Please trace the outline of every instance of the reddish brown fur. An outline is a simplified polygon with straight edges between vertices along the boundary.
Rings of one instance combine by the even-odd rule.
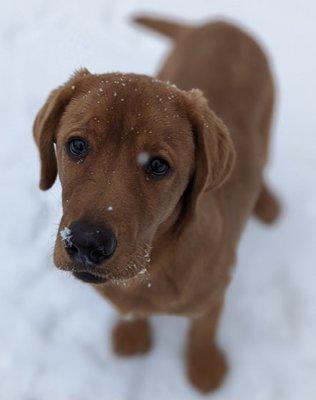
[[[130,356],[136,354],[146,353],[150,349],[151,345],[151,333],[149,324],[147,320],[141,319],[135,319],[130,321],[122,321],[116,325],[113,331],[113,348],[115,352],[119,355],[124,356]]]
[[[103,295],[110,299],[122,314],[132,314],[135,322],[122,322],[114,329],[113,346],[118,354],[133,354],[147,351],[151,344],[149,326],[145,319],[152,314],[163,313],[183,315],[192,319],[187,352],[188,374],[192,382],[202,391],[214,389],[222,382],[227,368],[224,355],[215,343],[216,329],[225,292],[235,260],[238,242],[246,222],[253,211],[263,221],[272,222],[278,215],[278,204],[263,183],[263,168],[267,158],[269,135],[273,106],[273,82],[267,61],[261,49],[251,37],[232,25],[222,22],[209,23],[200,27],[191,27],[141,17],[138,21],[173,38],[174,47],[156,79],[134,74],[115,74],[93,75],[86,70],[79,71],[64,85],[54,91],[38,115],[34,125],[34,135],[41,154],[41,189],[48,189],[54,182],[57,172],[53,143],[57,142],[57,166],[63,190],[63,215],[60,230],[82,216],[93,221],[106,220],[118,237],[118,248],[113,258],[98,267],[97,273],[108,278],[107,283],[94,287]],[[136,159],[142,150],[168,159],[173,168],[171,176],[158,182],[148,182]],[[74,134],[88,138],[91,144],[90,153],[83,163],[77,164],[70,160],[64,149],[67,139]],[[57,267],[70,271],[74,268],[57,234],[54,259]],[[177,88],[165,82],[175,83]]]

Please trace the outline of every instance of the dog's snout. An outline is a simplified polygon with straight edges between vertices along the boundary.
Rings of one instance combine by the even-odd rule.
[[[98,265],[113,255],[115,251],[117,243],[116,237],[112,231],[108,228],[95,225],[84,221],[79,220],[74,222],[69,226],[66,239],[64,237],[63,241],[67,252],[72,259],[81,265],[88,266]]]

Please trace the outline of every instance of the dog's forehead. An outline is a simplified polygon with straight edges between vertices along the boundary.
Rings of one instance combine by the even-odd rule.
[[[175,135],[188,128],[188,122],[186,116],[186,111],[181,90],[172,85],[154,78],[141,75],[128,74],[87,75],[82,81],[78,90],[66,111],[67,118],[70,124],[84,126],[91,130],[104,135],[107,132],[123,134],[129,132],[131,136],[148,132],[159,131],[160,135],[170,135],[171,131]]]
[[[156,104],[161,109],[165,108],[169,106],[173,107],[177,106],[181,103],[182,93],[176,86],[158,79],[143,75],[115,73],[116,74],[92,75],[84,78],[88,91],[84,94],[87,100],[90,94],[90,100],[96,100],[96,104],[107,103],[120,109],[128,110],[129,106],[134,105],[136,109],[137,106],[142,107],[150,106]]]

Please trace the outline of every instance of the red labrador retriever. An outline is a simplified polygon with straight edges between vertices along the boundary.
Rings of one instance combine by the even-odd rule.
[[[119,355],[129,355],[146,352],[152,343],[148,319],[149,315],[165,313],[186,316],[191,319],[187,348],[187,369],[189,378],[196,387],[205,392],[217,388],[224,378],[227,368],[225,356],[216,343],[215,334],[240,237],[246,223],[252,213],[267,223],[274,221],[279,213],[278,203],[265,184],[263,172],[267,157],[274,96],[273,81],[267,60],[259,45],[247,34],[236,27],[224,22],[214,22],[195,27],[144,17],[136,21],[172,38],[174,46],[156,79],[142,75],[115,73],[95,75],[84,69],[75,73],[67,83],[54,90],[38,114],[34,124],[34,136],[39,149],[41,161],[41,189],[46,190],[53,185],[58,172],[62,187],[63,215],[55,244],[54,261],[58,268],[69,271],[78,279],[92,284],[100,294],[111,300],[121,314],[129,315],[130,319],[119,322],[113,331],[113,347]]]

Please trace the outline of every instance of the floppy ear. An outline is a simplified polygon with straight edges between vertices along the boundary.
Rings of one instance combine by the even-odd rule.
[[[87,69],[77,71],[72,78],[65,84],[52,91],[47,100],[36,116],[33,126],[33,135],[39,150],[41,164],[40,181],[40,187],[43,191],[49,189],[55,181],[57,174],[57,164],[54,146],[54,143],[56,139],[56,133],[60,119],[67,105],[74,96],[76,91],[76,83],[79,78],[90,73]]]
[[[187,212],[191,214],[195,211],[197,205],[200,198],[205,192],[219,188],[229,177],[234,165],[235,159],[235,151],[233,143],[227,128],[224,124],[209,107],[206,99],[198,88],[185,93],[186,103],[189,119],[191,123],[195,144],[195,169],[192,182],[187,194],[186,205]]]

